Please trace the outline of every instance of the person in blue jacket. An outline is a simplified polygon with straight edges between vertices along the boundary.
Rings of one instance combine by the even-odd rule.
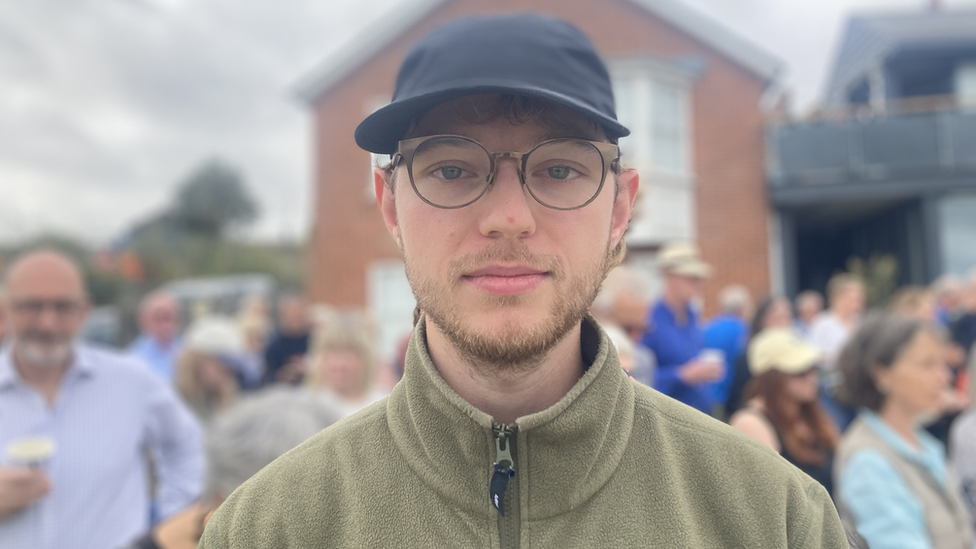
[[[701,258],[697,247],[687,243],[673,243],[664,247],[658,255],[657,260],[664,282],[662,297],[656,302],[651,311],[648,330],[642,342],[653,351],[658,360],[658,366],[655,377],[655,388],[662,393],[697,409],[710,414],[717,402],[709,385],[721,379],[725,373],[724,358],[703,356],[704,340],[695,303],[701,294],[703,281],[710,275],[711,269]]]

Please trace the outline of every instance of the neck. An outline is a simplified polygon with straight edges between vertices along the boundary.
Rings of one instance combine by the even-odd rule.
[[[11,355],[14,366],[23,380],[43,393],[49,402],[53,402],[62,379],[70,363],[70,359],[61,364],[55,365],[36,365],[23,358],[15,345]]]
[[[435,366],[449,387],[474,407],[492,416],[497,423],[511,424],[518,418],[545,410],[560,400],[575,384],[583,374],[583,361],[580,348],[580,328],[578,324],[558,343],[540,363],[525,369],[514,368],[505,372],[487,371],[465,359],[436,326],[428,320],[426,324],[428,351]]]
[[[917,446],[918,444],[915,432],[917,425],[917,414],[912,413],[892,402],[887,402],[879,412],[879,416],[887,425],[912,445]]]

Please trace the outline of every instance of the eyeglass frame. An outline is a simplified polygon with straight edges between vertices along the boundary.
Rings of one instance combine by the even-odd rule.
[[[493,152],[476,140],[464,136],[449,134],[438,134],[402,140],[398,142],[397,151],[392,156],[391,169],[397,168],[402,162],[406,163],[410,183],[416,195],[428,205],[441,209],[458,209],[471,205],[482,197],[494,184],[497,158],[512,158],[521,163],[517,171],[522,185],[526,188],[535,201],[548,208],[560,211],[571,211],[580,209],[591,203],[599,196],[606,181],[606,176],[608,171],[620,174],[620,146],[614,143],[570,137],[548,139],[538,143],[526,152],[508,151]],[[459,139],[473,143],[481,148],[489,158],[489,179],[480,193],[473,199],[463,204],[455,206],[444,206],[433,203],[421,194],[416,185],[413,175],[413,162],[416,151],[424,142],[438,138],[450,138]],[[602,162],[601,181],[593,195],[581,205],[567,208],[556,207],[543,202],[526,183],[525,173],[528,157],[536,150],[550,143],[569,140],[587,143],[593,146],[600,153]]]

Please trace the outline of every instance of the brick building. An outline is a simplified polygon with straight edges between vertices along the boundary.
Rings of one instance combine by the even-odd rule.
[[[315,116],[315,212],[309,259],[308,291],[311,299],[341,307],[367,307],[379,319],[383,349],[388,352],[402,329],[409,329],[413,303],[398,250],[385,229],[373,197],[370,155],[354,145],[353,130],[366,115],[390,101],[397,69],[408,48],[427,32],[447,21],[472,14],[530,10],[566,19],[588,34],[607,63],[614,83],[618,117],[633,133],[621,142],[624,164],[638,169],[642,179],[638,207],[627,236],[630,262],[644,266],[652,277],[654,251],[668,240],[697,240],[707,261],[715,266],[716,276],[706,284],[706,308],[712,309],[716,292],[730,282],[744,283],[757,297],[768,293],[771,286],[771,251],[765,180],[763,99],[781,67],[774,58],[675,0],[419,0],[409,3],[322,64],[301,82],[298,89]]]

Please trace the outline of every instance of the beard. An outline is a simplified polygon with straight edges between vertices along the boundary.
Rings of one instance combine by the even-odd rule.
[[[18,357],[32,366],[46,369],[55,368],[65,365],[70,358],[72,351],[73,337],[45,332],[27,332],[20,335],[13,335],[13,345]]]
[[[593,301],[609,268],[609,234],[607,252],[586,271],[570,275],[555,256],[532,254],[523,243],[488,248],[453,260],[449,263],[447,284],[415,271],[407,253],[402,249],[407,275],[419,307],[440,330],[463,358],[484,373],[498,374],[524,372],[532,369],[543,362],[553,348],[575,327],[579,325]],[[549,274],[554,287],[554,298],[544,319],[532,327],[519,322],[518,313],[515,309],[501,326],[488,330],[475,328],[467,321],[471,312],[460,306],[454,297],[464,283],[463,274],[495,262],[516,262]],[[481,295],[481,303],[487,309],[513,307],[525,302],[526,295]]]

